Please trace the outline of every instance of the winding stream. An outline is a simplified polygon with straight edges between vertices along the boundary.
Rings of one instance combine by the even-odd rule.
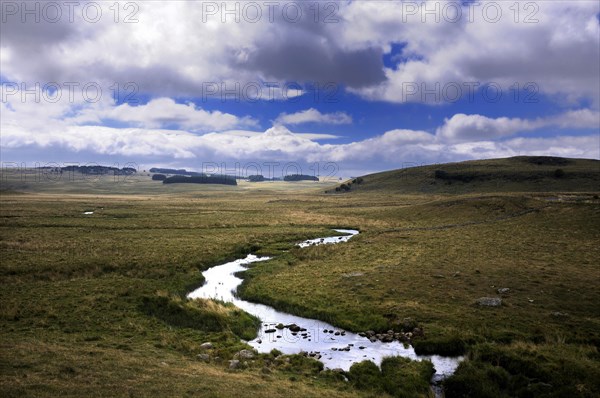
[[[251,254],[244,258],[213,267],[202,273],[206,281],[204,285],[188,294],[187,298],[211,298],[233,303],[234,305],[259,318],[262,322],[258,337],[247,343],[259,352],[266,353],[276,349],[286,354],[292,354],[304,351],[324,363],[326,368],[348,370],[352,364],[368,359],[379,365],[385,356],[402,356],[415,360],[430,359],[434,365],[436,372],[433,378],[434,383],[452,374],[462,358],[436,356],[417,356],[412,347],[397,341],[386,343],[378,341],[372,342],[366,337],[337,328],[325,322],[301,317],[278,311],[271,307],[242,300],[236,297],[235,292],[243,280],[234,276],[235,273],[246,270],[246,264],[269,260],[271,257],[258,257]],[[355,230],[336,229],[335,231],[347,235],[313,239],[298,244],[299,247],[346,242],[359,232]],[[286,325],[294,324],[305,330],[276,329],[279,323]]]

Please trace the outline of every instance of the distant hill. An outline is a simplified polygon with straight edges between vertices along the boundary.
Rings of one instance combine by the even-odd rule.
[[[185,169],[180,169],[158,168],[152,168],[149,170],[151,174],[152,173],[168,174],[173,175],[197,176],[204,176],[205,174],[203,173],[188,171]]]
[[[382,172],[347,181],[329,193],[344,193],[382,191],[400,193],[459,193],[482,192],[534,192],[555,191],[600,192],[600,160],[539,156],[520,156],[511,158],[469,161],[415,167]]]

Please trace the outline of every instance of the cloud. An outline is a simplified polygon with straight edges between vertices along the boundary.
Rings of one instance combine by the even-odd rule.
[[[195,132],[207,132],[229,130],[241,127],[258,127],[258,121],[250,116],[239,117],[235,115],[218,111],[208,111],[201,108],[192,103],[177,103],[173,99],[164,97],[153,99],[145,104],[133,106],[127,103],[116,105],[114,99],[109,96],[101,96],[98,101],[87,101],[81,96],[75,95],[71,99],[69,91],[62,88],[51,95],[42,88],[34,90],[40,98],[37,99],[14,85],[0,85],[0,93],[2,97],[2,118],[6,121],[26,126],[33,131],[43,129],[48,123],[63,125],[102,124],[112,121],[130,126],[150,129],[173,128]]]
[[[474,141],[491,140],[510,136],[517,133],[530,131],[550,127],[557,127],[565,129],[587,128],[591,129],[600,128],[600,112],[594,111],[587,109],[581,109],[567,112],[560,115],[530,120],[517,118],[509,118],[505,117],[495,118],[491,118],[476,114],[469,115],[463,114],[456,114],[449,119],[445,119],[444,124],[438,128],[436,133],[439,138],[449,141]]]
[[[0,145],[3,161],[61,161],[47,157],[60,155],[64,159],[83,162],[119,159],[130,161],[191,167],[205,161],[226,162],[299,162],[304,165],[320,162],[335,162],[340,169],[354,176],[369,171],[398,168],[408,163],[430,163],[523,155],[547,155],[600,158],[600,135],[594,125],[599,113],[584,109],[536,119],[489,118],[481,115],[458,114],[447,120],[433,133],[419,130],[395,129],[376,136],[347,143],[319,143],[318,139],[333,138],[328,135],[294,132],[279,123],[262,132],[243,130],[232,130],[202,134],[189,131],[147,127],[121,128],[75,123],[77,115],[70,119],[58,120],[54,117],[69,112],[58,103],[55,108],[49,107],[36,115],[48,118],[30,123],[32,113],[21,102],[15,102],[14,108],[2,102],[1,136]],[[578,121],[578,127],[591,129],[589,134],[576,136],[560,135],[553,137],[509,138],[512,134],[528,129],[550,126],[568,129],[573,121]],[[196,127],[197,108],[165,100],[165,106],[174,106],[182,116],[176,122],[187,121]],[[142,109],[128,121],[147,125],[171,123],[162,119],[161,114],[147,115],[151,108]],[[102,115],[112,114],[119,106],[107,104],[97,112]],[[94,109],[88,108],[87,119],[91,121]],[[31,158],[23,159],[24,153]]]
[[[337,139],[341,137],[339,136],[330,134],[308,133],[304,133],[294,132],[295,135],[299,137],[305,138],[309,140],[318,140],[333,139]],[[255,137],[263,133],[263,132],[243,130],[230,130],[226,131],[223,131],[222,134],[233,135],[231,136],[248,137]]]
[[[280,114],[276,120],[276,123],[296,125],[299,124],[312,122],[326,124],[332,124],[336,125],[343,124],[352,124],[352,117],[344,112],[339,112],[324,114],[313,108],[311,108],[306,110],[290,114],[284,113]]]
[[[366,98],[394,102],[444,102],[443,94],[438,101],[424,95],[425,89],[432,90],[437,82],[443,88],[453,83],[498,83],[507,96],[511,86],[517,83],[522,87],[530,82],[538,86],[541,93],[556,97],[556,101],[575,101],[579,99],[590,99],[599,107],[600,63],[600,26],[597,17],[600,11],[600,3],[583,1],[549,1],[520,4],[519,15],[515,17],[514,4],[509,2],[463,2],[461,9],[461,17],[454,21],[443,12],[446,3],[438,1],[412,3],[419,8],[413,15],[407,11],[407,4],[398,2],[374,3],[360,1],[350,3],[344,13],[346,23],[340,26],[341,34],[336,37],[347,46],[377,45],[389,53],[391,43],[403,43],[400,63],[385,69],[386,78],[381,84],[353,90]],[[501,18],[496,23],[485,17],[488,6],[499,7]],[[416,83],[420,89],[418,95],[406,96],[406,83]],[[427,14],[426,9],[438,11]]]
[[[531,2],[522,6],[515,22],[514,5],[509,2],[451,2],[461,5],[461,17],[453,22],[446,11],[446,2],[436,1],[422,2],[373,2],[361,1],[337,3],[329,22],[324,21],[330,13],[322,4],[316,24],[314,5],[290,2],[302,8],[302,16],[297,22],[282,17],[282,10],[288,2],[279,3],[270,21],[269,10],[263,6],[261,18],[255,24],[242,17],[237,23],[232,15],[222,24],[222,11],[206,20],[205,2],[146,2],[138,4],[137,23],[114,23],[112,4],[100,2],[103,18],[96,24],[82,19],[81,5],[75,11],[75,22],[69,23],[66,9],[59,23],[36,22],[32,17],[22,24],[20,15],[9,15],[2,25],[1,70],[5,79],[20,82],[97,82],[107,89],[115,84],[137,83],[141,92],[156,97],[200,96],[207,84],[222,83],[229,89],[236,84],[275,82],[281,87],[287,82],[333,82],[368,99],[392,102],[427,102],[429,98],[419,95],[407,98],[403,83],[424,83],[430,90],[437,82],[443,86],[455,82],[498,82],[506,91],[516,82],[522,86],[530,82],[537,84],[542,93],[552,96],[559,102],[590,98],[599,107],[600,29],[597,17],[600,7],[599,2],[581,1],[555,1]],[[390,52],[392,43],[404,45],[396,65],[384,67],[382,55]],[[496,24],[482,17],[487,4],[501,7],[502,18]],[[406,11],[410,4],[419,6],[414,16]],[[425,7],[438,10],[427,15]],[[538,22],[526,23],[527,16]]]
[[[258,124],[256,120],[248,116],[240,118],[232,114],[215,111],[210,112],[197,107],[193,103],[183,104],[179,104],[169,98],[159,98],[152,100],[144,105],[132,106],[128,104],[123,104],[113,108],[108,111],[101,113],[101,117],[123,122],[134,124],[140,127],[149,128],[160,128],[161,126],[174,125],[184,130],[197,131],[220,131],[240,126],[257,126]]]

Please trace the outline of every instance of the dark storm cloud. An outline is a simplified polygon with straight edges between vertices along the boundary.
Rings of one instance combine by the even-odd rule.
[[[359,88],[381,83],[386,79],[383,69],[382,53],[380,49],[370,48],[354,50],[345,50],[330,46],[317,39],[311,40],[305,35],[300,35],[288,40],[263,45],[251,53],[246,61],[237,63],[239,67],[250,71],[257,72],[278,80],[319,82],[323,83],[330,82],[355,88]]]

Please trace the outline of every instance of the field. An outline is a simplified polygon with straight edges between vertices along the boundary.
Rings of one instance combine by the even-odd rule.
[[[446,385],[447,396],[498,397],[521,396],[593,397],[600,394],[600,310],[599,271],[600,211],[597,163],[527,165],[507,161],[513,172],[490,175],[490,164],[469,164],[470,176],[460,169],[458,179],[435,178],[439,165],[398,178],[397,174],[367,176],[347,193],[335,193],[336,183],[241,183],[238,187],[164,186],[147,176],[49,181],[31,174],[3,173],[0,203],[1,305],[0,316],[0,389],[2,396],[232,396],[242,389],[249,396],[379,396],[383,391],[357,370],[348,384],[302,356],[282,363],[275,353],[261,356],[240,370],[228,370],[228,360],[244,346],[239,337],[250,338],[256,320],[220,303],[191,304],[181,297],[202,282],[200,270],[247,253],[278,254],[275,260],[259,263],[247,272],[241,295],[296,314],[319,318],[353,331],[400,329],[407,319],[423,328],[425,336],[413,339],[416,350],[425,353],[466,354],[467,358]],[[328,234],[333,226],[358,228],[362,234],[342,245],[294,249],[294,242]],[[479,297],[502,297],[500,307],[484,307],[474,304]],[[199,359],[204,341],[214,343],[209,364]],[[416,371],[402,376],[406,386],[423,376]],[[428,391],[419,390],[398,392],[397,396],[425,396]],[[538,177],[526,177],[539,165]],[[566,175],[553,175],[560,167]]]

